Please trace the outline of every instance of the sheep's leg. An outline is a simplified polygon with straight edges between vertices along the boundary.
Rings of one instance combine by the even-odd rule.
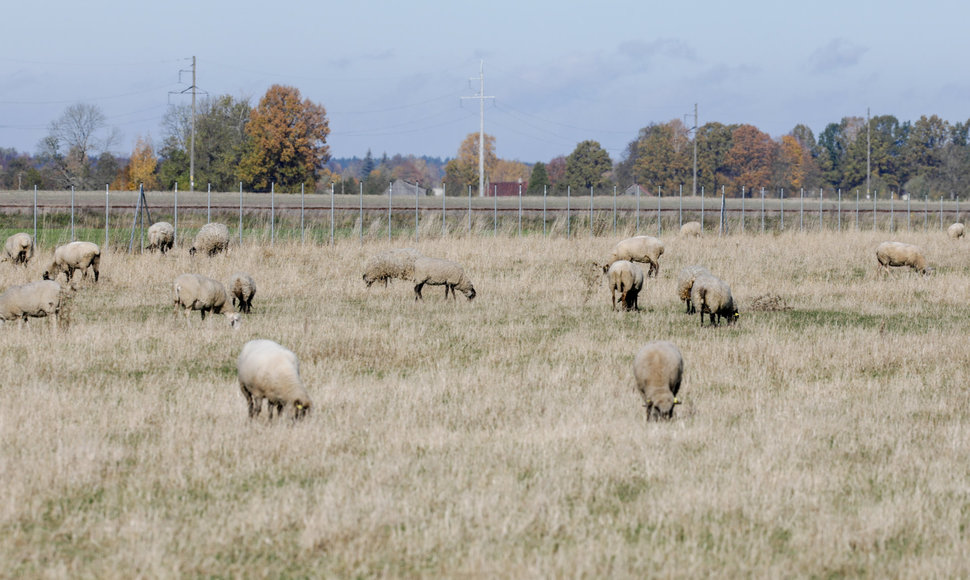
[[[205,320],[207,311],[207,309],[203,308],[204,309],[200,309],[201,317],[202,320]]]
[[[616,289],[615,288],[611,288],[612,310],[615,311],[617,310]]]
[[[424,282],[423,282],[416,284],[414,288],[415,296],[415,300],[423,300],[423,297],[421,292],[424,284]]]

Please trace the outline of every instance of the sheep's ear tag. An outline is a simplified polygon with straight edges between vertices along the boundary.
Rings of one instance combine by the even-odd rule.
[[[678,400],[680,399],[674,398],[673,402],[676,406],[676,404],[681,404],[681,401]]]
[[[302,409],[303,407],[303,405],[301,403],[297,403],[296,406],[297,409]]]

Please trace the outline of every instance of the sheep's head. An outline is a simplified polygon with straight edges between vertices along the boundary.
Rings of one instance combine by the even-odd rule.
[[[647,411],[647,420],[658,420],[663,419],[668,420],[672,418],[675,405],[681,404],[681,401],[668,392],[660,395],[653,400],[648,400],[645,404]]]
[[[194,245],[189,250],[190,257],[195,255],[197,251]]]
[[[471,284],[468,284],[466,289],[460,289],[469,301],[470,301],[476,297],[476,292],[474,288]]]
[[[733,324],[737,322],[740,316],[737,310],[738,309],[733,309],[733,310],[727,318],[727,323],[729,324]]]
[[[226,316],[230,326],[232,328],[235,330],[239,329],[241,325],[241,316],[237,313],[227,313]]]
[[[310,401],[304,401],[299,399],[294,402],[294,420],[299,420],[304,418],[310,412],[312,405]]]
[[[373,284],[376,279],[375,277],[369,275],[369,273],[365,272],[362,277],[363,280],[368,288]]]

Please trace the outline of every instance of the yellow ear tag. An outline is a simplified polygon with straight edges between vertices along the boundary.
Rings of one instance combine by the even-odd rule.
[[[682,403],[678,400],[680,399],[674,398],[674,404],[679,404]]]

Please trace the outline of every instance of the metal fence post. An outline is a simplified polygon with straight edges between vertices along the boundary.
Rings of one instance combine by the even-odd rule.
[[[271,245],[275,245],[275,182],[271,182],[271,220],[270,224],[271,228]]]
[[[33,235],[34,245],[36,249],[38,243],[37,240],[37,185],[34,186],[33,205]]]
[[[569,239],[570,235],[571,216],[570,215],[571,186],[567,186],[567,201],[566,216],[567,220],[566,227],[566,238]]]
[[[640,188],[638,184],[636,184],[636,233],[639,233],[640,227]]]
[[[305,246],[305,183],[301,183],[301,209],[300,218],[301,240],[301,244]]]
[[[71,188],[71,242],[75,241],[75,188],[73,185]]]
[[[207,189],[207,223],[211,223],[211,182]]]
[[[335,192],[335,186],[333,182],[331,182],[330,203],[331,206],[330,211],[330,246],[333,247],[334,246],[335,224],[335,206],[334,202]],[[302,193],[302,186],[301,188],[301,195]],[[302,231],[302,224],[301,229]]]
[[[498,197],[497,192],[497,185],[493,187],[493,237],[497,235],[497,199]]]
[[[442,183],[442,238],[447,236],[446,206],[446,201],[447,197],[446,192],[446,184]]]
[[[662,192],[662,188],[658,186],[657,191],[657,198],[658,202],[657,209],[657,235],[659,238],[662,232],[661,221],[661,208]]]
[[[105,192],[105,237],[104,250],[107,251],[109,246],[109,185],[106,183]]]
[[[392,184],[393,183],[389,182],[387,193],[388,199],[388,224],[387,228],[388,234],[388,241],[390,242],[392,238]]]
[[[239,199],[238,232],[239,244],[242,245],[243,239],[243,183],[239,181]]]
[[[741,197],[741,209],[740,230],[743,235],[745,231],[745,218],[744,214],[745,206],[745,186],[742,186]]]
[[[543,236],[547,235],[546,223],[547,201],[547,185],[544,185],[543,194],[543,211],[542,215],[543,227]]]
[[[468,232],[470,236],[472,229],[472,203],[471,184],[468,187]]]
[[[701,229],[703,233],[704,227],[704,209],[705,189],[703,185],[701,188],[701,202],[700,217]]]
[[[613,187],[613,213],[612,217],[613,225],[613,235],[615,236],[616,232],[617,220],[617,187],[615,184]]]
[[[780,230],[784,230],[784,190],[783,187],[780,191]]]
[[[763,234],[765,231],[765,192],[764,187],[761,187],[761,233]]]

